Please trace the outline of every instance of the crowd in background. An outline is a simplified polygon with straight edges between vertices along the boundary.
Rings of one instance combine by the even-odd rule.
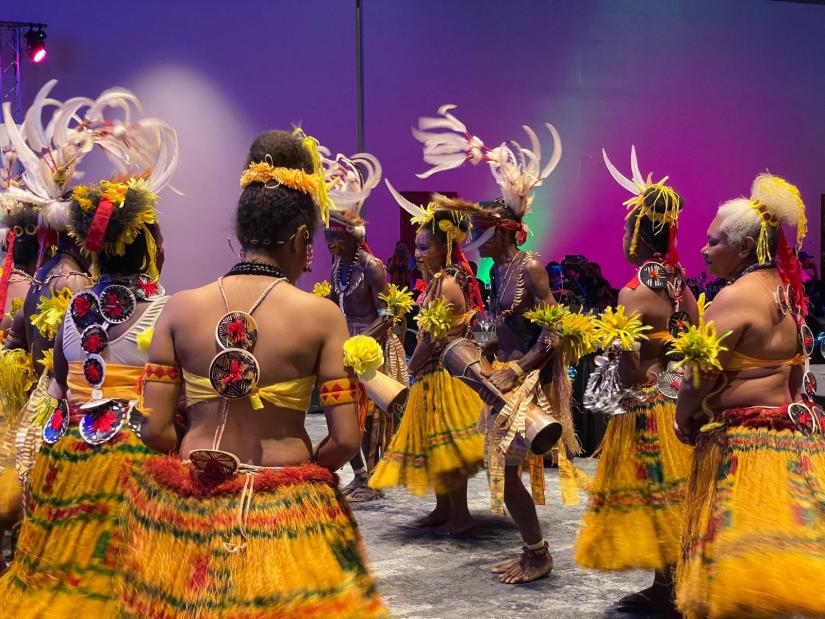
[[[546,266],[552,292],[558,301],[575,309],[600,311],[617,303],[618,291],[602,274],[600,265],[581,255],[567,255],[560,261],[549,261]],[[421,276],[412,253],[404,242],[399,241],[393,254],[386,263],[390,282],[413,289]],[[815,257],[805,252],[801,252],[800,259],[803,269],[803,278],[810,303],[810,312],[817,317],[825,317],[825,283],[818,277]],[[709,277],[703,272],[697,276],[687,278],[687,284],[696,296],[704,292],[708,300],[712,300],[725,284],[724,280]],[[489,288],[480,280],[484,301],[488,300]],[[475,271],[477,264],[470,262]]]

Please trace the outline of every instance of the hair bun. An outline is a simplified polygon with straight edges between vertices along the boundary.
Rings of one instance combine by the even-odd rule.
[[[798,188],[780,177],[765,173],[756,176],[751,189],[751,200],[765,206],[769,212],[783,224],[794,227],[798,227],[801,221],[805,221],[805,207]]]
[[[663,214],[667,212],[671,209],[671,202],[672,198],[669,192],[659,191],[659,185],[652,185],[646,189],[643,195],[644,202],[646,206],[658,214]],[[677,212],[681,212],[684,206],[684,200],[678,192],[672,191],[672,195],[678,199],[678,204],[676,208]]]

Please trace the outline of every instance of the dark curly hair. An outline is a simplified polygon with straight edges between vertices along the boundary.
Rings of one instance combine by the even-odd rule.
[[[663,226],[644,216],[639,224],[639,240],[654,253],[667,254],[670,238],[670,226]],[[643,195],[645,205],[656,213],[663,214],[671,207],[668,195],[659,191],[654,187],[649,187]],[[638,217],[638,210],[628,218],[627,225],[632,231]],[[678,211],[682,210],[684,206],[684,199],[677,193],[678,200]]]
[[[101,252],[98,257],[98,262],[101,273],[131,275],[139,273],[145,268],[148,255],[145,233],[141,230],[133,242],[126,246],[125,253],[119,256]],[[156,243],[157,242],[159,228],[158,224],[146,224]]]
[[[446,247],[447,243],[447,233],[439,227],[440,222],[447,220],[451,221],[464,233],[468,232],[470,228],[470,221],[468,216],[453,211],[441,210],[437,210],[434,215],[432,222],[425,227],[433,234],[433,235],[440,247]]]
[[[16,237],[13,248],[13,258],[15,266],[21,267],[32,263],[37,257],[39,250],[39,243],[37,235],[25,234]]]
[[[288,240],[302,224],[307,226],[311,234],[314,233],[317,218],[315,206],[312,197],[300,191],[281,185],[267,185],[255,182],[244,188],[240,196],[236,213],[235,232],[242,247],[248,249],[263,246],[272,246]],[[284,131],[273,130],[261,134],[252,142],[245,164],[269,161],[273,166],[304,170],[309,173],[313,172],[312,158],[300,139]]]

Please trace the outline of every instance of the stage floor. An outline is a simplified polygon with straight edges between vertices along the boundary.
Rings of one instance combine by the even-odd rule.
[[[357,521],[364,538],[371,570],[378,581],[379,591],[394,617],[399,619],[484,618],[507,619],[533,616],[557,619],[603,617],[612,603],[623,595],[642,589],[652,583],[652,572],[633,571],[620,573],[604,573],[578,569],[572,559],[574,538],[584,505],[565,508],[561,506],[556,469],[545,469],[547,505],[538,507],[539,517],[556,564],[550,577],[527,585],[514,586],[501,584],[489,571],[490,564],[514,554],[521,546],[518,531],[509,519],[491,516],[489,505],[489,493],[484,472],[469,481],[470,508],[480,525],[461,538],[445,539],[411,526],[410,522],[426,514],[434,505],[434,495],[418,499],[401,490],[390,490],[384,499],[353,506]],[[316,443],[326,434],[323,414],[308,415],[308,430]],[[590,473],[595,469],[595,460],[578,460],[578,464]],[[343,485],[352,479],[348,465],[340,474]]]

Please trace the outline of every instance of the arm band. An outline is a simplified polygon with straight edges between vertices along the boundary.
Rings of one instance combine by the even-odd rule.
[[[325,407],[358,402],[360,395],[360,386],[358,380],[346,377],[323,382],[319,387],[319,398],[321,407]]]

